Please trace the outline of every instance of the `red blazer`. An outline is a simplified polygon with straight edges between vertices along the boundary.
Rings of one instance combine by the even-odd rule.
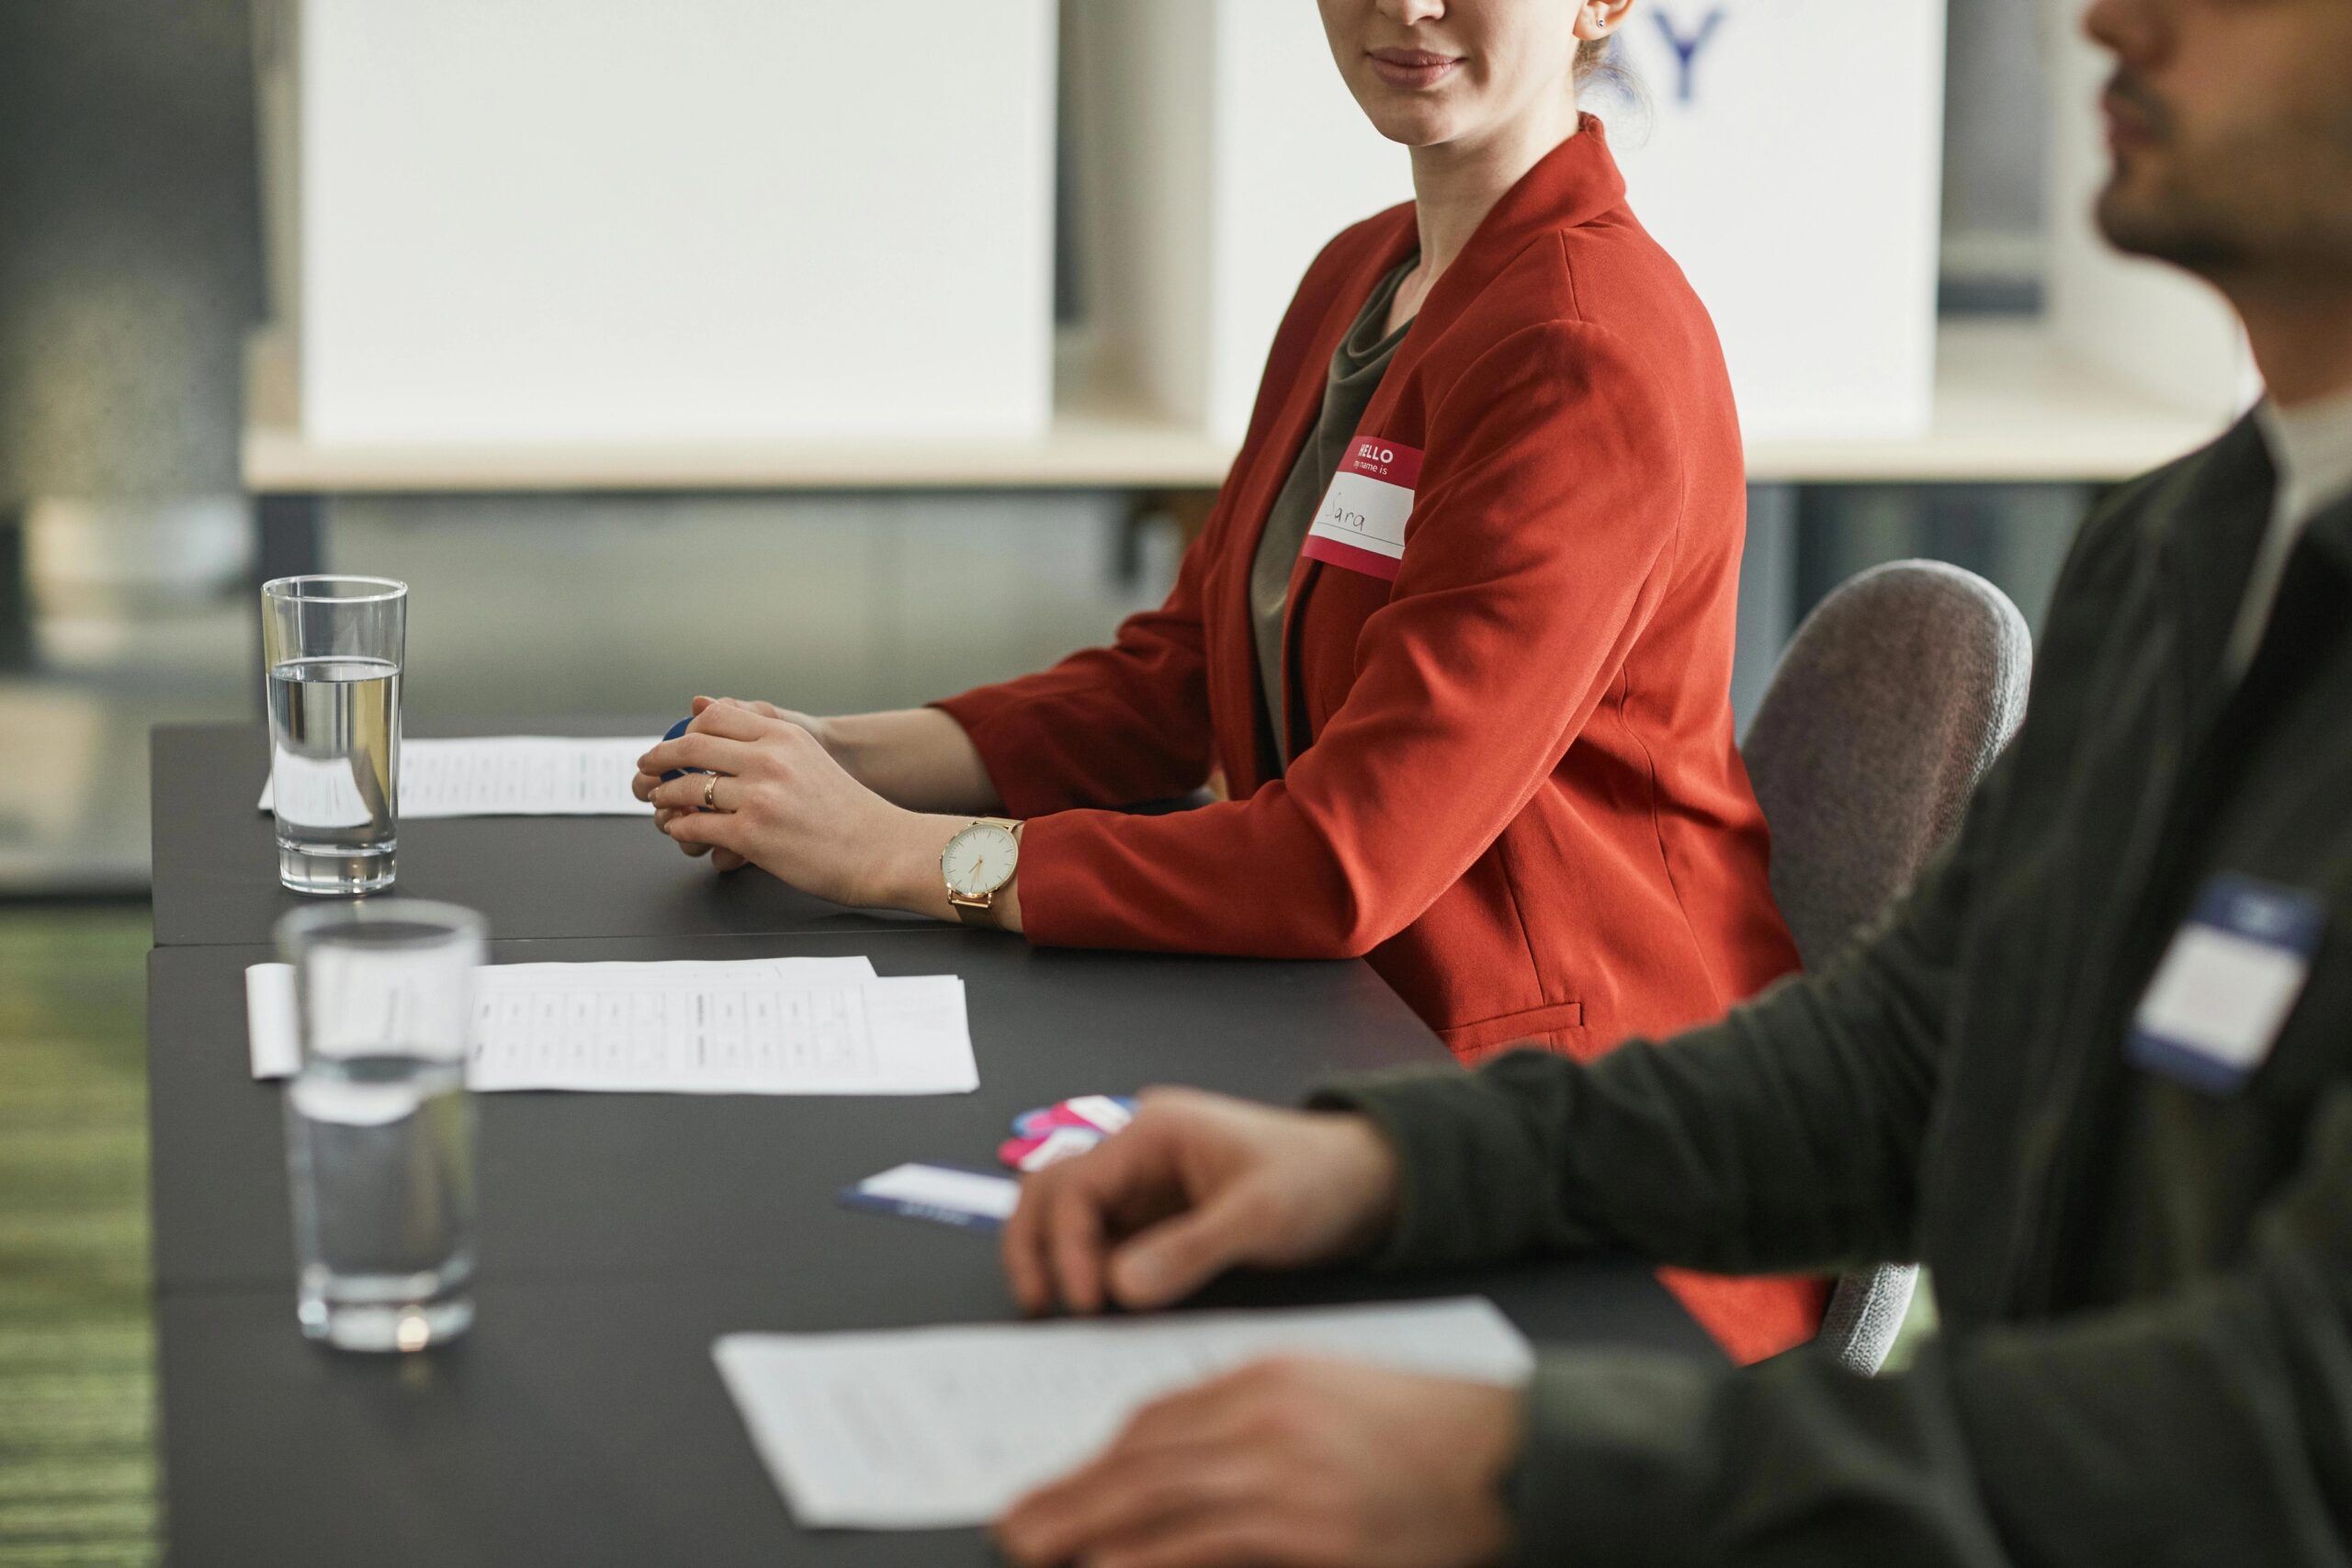
[[[1033,942],[1298,958],[1365,957],[1465,1061],[1521,1042],[1588,1057],[1632,1034],[1659,1035],[1719,1015],[1798,962],[1768,888],[1766,829],[1736,747],[1728,698],[1746,486],[1737,417],[1712,321],[1674,263],[1635,222],[1599,122],[1589,118],[1501,199],[1429,296],[1371,402],[1359,434],[1425,453],[1396,580],[1303,558],[1292,575],[1284,671],[1292,766],[1277,778],[1259,750],[1249,581],[1260,531],[1319,412],[1331,355],[1377,282],[1419,244],[1410,204],[1348,229],[1314,262],[1276,335],[1245,443],[1165,605],[1127,621],[1113,646],[940,705],[967,729],[1023,833],[1019,896]],[[1743,1358],[1784,1348],[1814,1332],[1821,1292],[1811,1283],[1701,1281],[1702,1316]],[[1137,818],[1101,809],[1192,791],[1221,769],[1231,799],[1170,817]]]

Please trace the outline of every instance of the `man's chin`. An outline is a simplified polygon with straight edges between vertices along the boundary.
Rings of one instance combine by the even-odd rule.
[[[2100,193],[2093,212],[2098,229],[2111,246],[2126,254],[2164,262],[2206,276],[2230,267],[2239,259],[2238,247],[2226,233],[2131,190],[2120,175]]]

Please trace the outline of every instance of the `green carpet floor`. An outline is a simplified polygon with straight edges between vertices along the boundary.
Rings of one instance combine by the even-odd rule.
[[[0,1568],[149,1564],[158,1561],[153,1344],[150,1328],[143,977],[151,925],[144,905],[83,907],[0,906]]]

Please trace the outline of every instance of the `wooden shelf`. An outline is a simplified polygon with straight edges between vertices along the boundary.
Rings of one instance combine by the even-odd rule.
[[[2224,427],[2222,419],[2197,415],[2122,389],[2087,368],[2064,360],[2034,322],[1964,320],[1946,322],[1939,333],[1935,408],[1929,431],[1917,438],[1888,440],[1752,442],[1747,454],[1750,478],[1759,482],[1871,483],[2010,482],[2115,482],[2154,468],[2211,440]]]
[[[1100,393],[1080,393],[1063,404],[1045,435],[1030,440],[739,440],[705,442],[345,445],[311,441],[296,428],[290,359],[271,334],[261,334],[248,352],[248,413],[242,448],[245,487],[253,493],[688,492],[855,490],[1213,489],[1223,481],[1233,449],[1198,432]]]
[[[250,352],[243,470],[254,494],[773,491],[832,490],[1212,489],[1222,481],[1233,452],[1225,443],[1125,400],[1087,390],[1071,395],[1045,435],[1027,441],[744,441],[627,444],[334,445],[307,440],[295,426],[289,359],[267,333]],[[1936,409],[1930,432],[1914,439],[1751,443],[1748,470],[1758,482],[2112,482],[2161,465],[2213,437],[2219,423],[2137,397],[2060,359],[2032,323],[1956,321],[1941,330]]]

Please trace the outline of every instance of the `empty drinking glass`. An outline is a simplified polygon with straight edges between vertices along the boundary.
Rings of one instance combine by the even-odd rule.
[[[272,757],[272,793],[282,884],[298,894],[356,895],[379,891],[394,882],[401,727],[401,671],[404,650],[406,584],[366,577],[305,576],[273,580],[263,586],[263,627]]]
[[[475,1204],[474,1117],[465,1081],[472,1029],[473,972],[484,959],[485,922],[469,909],[414,900],[390,900],[300,910],[277,923],[277,945],[296,975],[301,1063],[286,1093],[287,1122],[301,1327],[306,1336],[356,1351],[418,1350],[457,1337],[471,1324]]]

